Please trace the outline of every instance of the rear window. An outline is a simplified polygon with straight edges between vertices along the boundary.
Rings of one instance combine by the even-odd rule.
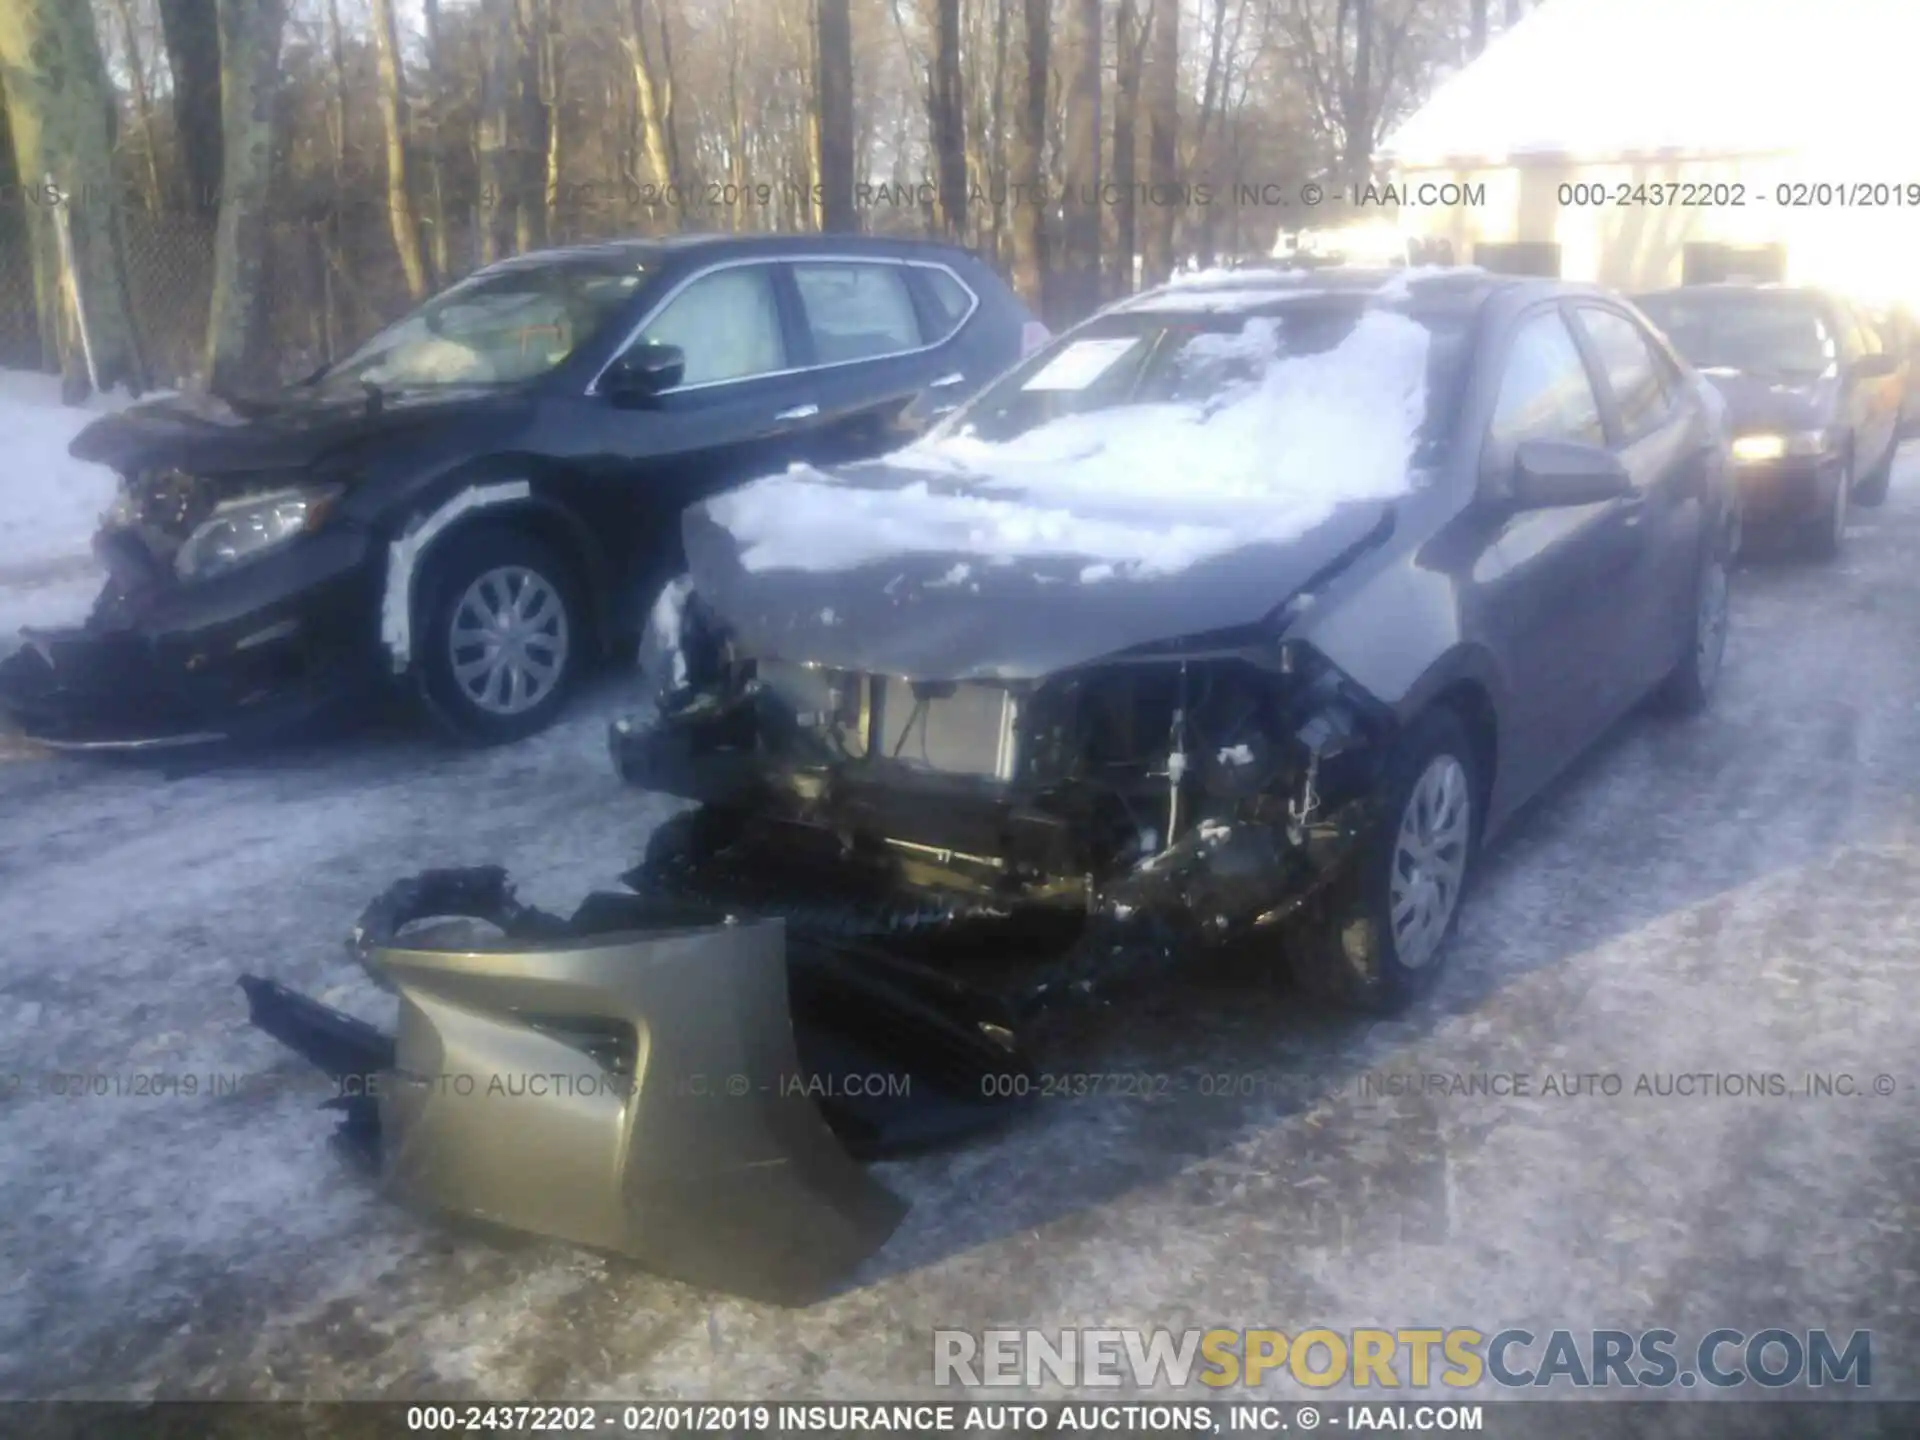
[[[935,334],[929,340],[944,340],[956,330],[975,305],[975,297],[951,272],[940,268],[926,268],[919,272],[926,282],[928,295],[934,312]]]
[[[1731,371],[1779,378],[1806,379],[1823,375],[1840,360],[1842,341],[1819,298],[1805,293],[1763,291],[1719,293],[1704,291],[1654,294],[1638,300],[1639,308],[1663,330],[1673,345],[1691,364],[1704,371]]]

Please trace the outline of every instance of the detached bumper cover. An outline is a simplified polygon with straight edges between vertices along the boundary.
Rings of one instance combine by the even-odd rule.
[[[889,1238],[908,1207],[869,1176],[848,1148],[878,1154],[975,1129],[1005,1114],[986,1076],[1019,1064],[988,1038],[814,956],[790,964],[780,921],[742,919],[636,895],[593,895],[569,921],[518,905],[500,870],[434,871],[395,886],[369,909],[351,943],[359,960],[400,995],[398,1034],[391,1037],[260,977],[242,977],[254,1022],[335,1078],[348,1134],[374,1152],[382,1185],[395,1198],[436,1211],[622,1253],[671,1278],[779,1304],[805,1304],[828,1292]],[[400,936],[414,920],[450,916],[480,918],[505,938],[428,940]]]
[[[203,584],[187,587],[146,580],[116,592],[86,627],[23,631],[21,648],[0,662],[0,706],[29,737],[57,747],[128,749],[217,739],[285,728],[326,707],[375,673],[360,663],[363,638],[373,633],[365,541],[353,532],[341,532]]]

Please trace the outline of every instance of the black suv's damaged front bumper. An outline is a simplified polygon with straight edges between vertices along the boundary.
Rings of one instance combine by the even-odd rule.
[[[815,946],[788,947],[781,921],[744,919],[638,895],[595,894],[566,920],[517,904],[500,870],[434,871],[394,886],[369,909],[351,943],[357,958],[401,999],[393,1037],[267,979],[242,977],[253,1021],[334,1079],[346,1137],[374,1153],[383,1187],[396,1198],[437,1211],[626,1254],[670,1278],[789,1305],[825,1294],[888,1239],[907,1206],[868,1175],[858,1160],[910,1150],[994,1123],[1007,1107],[991,1097],[1027,1089],[1000,1078],[1023,1064],[985,1028],[963,1024]],[[483,921],[494,937],[401,934],[416,921],[454,917]]]

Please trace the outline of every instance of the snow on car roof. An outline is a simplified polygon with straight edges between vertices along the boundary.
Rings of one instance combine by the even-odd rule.
[[[842,479],[802,465],[706,502],[707,516],[731,534],[747,570],[843,571],[908,554],[948,554],[996,560],[1069,556],[1084,561],[1082,581],[1173,573],[1250,543],[1291,541],[1322,523],[1344,502],[1390,499],[1408,491],[1424,413],[1431,332],[1405,315],[1380,307],[1362,314],[1341,342],[1320,354],[1268,358],[1260,376],[1211,400],[1125,405],[1063,415],[1001,442],[941,431],[881,461],[847,468]],[[1241,334],[1200,336],[1194,341],[1272,357],[1275,320],[1253,316]],[[902,469],[927,477],[894,485]]]

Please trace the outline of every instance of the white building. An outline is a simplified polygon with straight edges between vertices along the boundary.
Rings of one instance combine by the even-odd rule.
[[[1382,153],[1404,202],[1400,222],[1410,235],[1448,242],[1456,260],[1551,273],[1631,291],[1740,274],[1835,285],[1868,299],[1920,301],[1920,48],[1920,0],[1545,0],[1388,137]],[[1465,203],[1420,203],[1449,184],[1464,187]]]

